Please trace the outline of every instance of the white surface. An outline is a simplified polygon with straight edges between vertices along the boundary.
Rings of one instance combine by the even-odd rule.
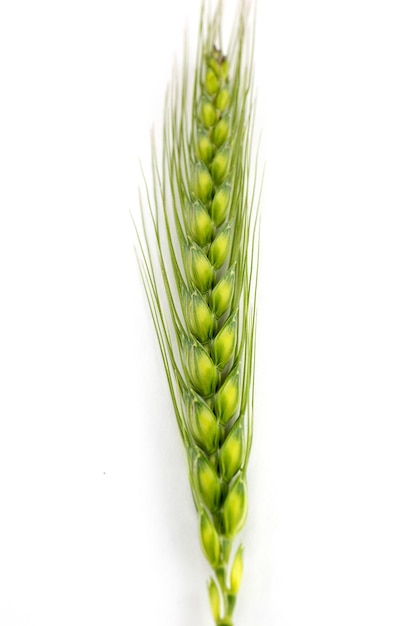
[[[197,25],[198,5],[194,0],[121,1],[110,3],[87,0],[71,2],[4,2],[0,11],[1,100],[0,113],[0,625],[13,626],[211,625],[205,586],[208,569],[199,551],[195,519],[181,450],[156,343],[136,270],[129,210],[137,211],[138,159],[149,160],[149,128],[161,123],[163,97],[175,54],[180,57],[184,24]],[[256,428],[250,474],[250,515],[245,533],[246,574],[236,613],[236,626],[260,623],[281,626],[414,626],[417,622],[417,431],[416,167],[417,121],[415,3],[410,1],[259,2],[256,65],[259,126],[263,129],[262,158],[266,162],[260,294]]]

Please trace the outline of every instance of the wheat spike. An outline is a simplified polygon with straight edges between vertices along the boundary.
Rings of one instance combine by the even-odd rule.
[[[242,1],[226,53],[221,46],[221,2],[213,15],[208,15],[204,4],[201,16],[198,49],[192,92],[189,88],[190,72],[186,55],[181,74],[174,82],[167,98],[161,162],[154,147],[152,191],[147,187],[147,202],[142,203],[143,227],[138,234],[138,259],[162,355],[175,413],[186,452],[191,489],[197,511],[202,550],[213,571],[208,586],[210,604],[216,626],[232,626],[232,616],[243,572],[243,545],[235,549],[235,540],[245,524],[248,506],[246,473],[252,439],[258,222],[258,199],[255,162],[251,154],[252,132],[252,30],[247,27],[247,9]],[[146,226],[146,214],[151,215],[151,231]]]

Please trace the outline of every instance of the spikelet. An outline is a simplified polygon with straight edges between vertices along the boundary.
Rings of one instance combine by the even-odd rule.
[[[201,547],[213,573],[208,585],[210,605],[216,626],[232,626],[232,615],[243,572],[243,546],[231,556],[234,541],[244,525],[248,508],[246,473],[252,438],[256,290],[258,237],[256,164],[251,157],[252,115],[251,86],[252,32],[247,26],[247,11],[242,1],[228,48],[228,55],[218,47],[221,41],[221,2],[213,17],[207,16],[203,6],[193,92],[189,90],[188,62],[184,63],[183,74],[172,86],[166,109],[162,162],[159,166],[157,155],[153,159],[153,192],[147,190],[152,226],[152,236],[146,229],[146,207],[142,205],[143,229],[138,235],[138,259],[162,355],[177,420],[187,456],[191,488],[198,515]]]

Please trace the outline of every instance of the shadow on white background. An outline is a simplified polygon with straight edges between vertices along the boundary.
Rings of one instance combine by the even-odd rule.
[[[133,251],[134,235],[129,213],[138,211],[139,158],[148,166],[150,127],[161,125],[164,95],[175,55],[181,55],[184,26],[197,27],[199,7],[194,0],[102,3],[7,2],[0,9],[1,104],[0,111],[0,623],[4,626],[210,625],[205,583],[209,572],[199,549],[196,523],[180,441]],[[413,626],[417,623],[416,380],[417,371],[416,220],[417,117],[415,10],[413,2],[259,2],[256,61],[258,120],[266,169],[263,201],[255,437],[249,475],[250,515],[244,535],[246,572],[236,612],[236,625],[247,626],[255,621],[278,626]]]

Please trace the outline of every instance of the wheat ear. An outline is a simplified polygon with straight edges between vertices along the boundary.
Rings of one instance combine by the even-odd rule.
[[[186,452],[191,489],[198,516],[202,550],[214,573],[207,584],[211,608],[216,626],[232,626],[232,616],[243,572],[243,547],[234,543],[245,522],[248,505],[246,472],[252,439],[258,222],[258,199],[255,162],[251,154],[253,109],[251,97],[253,30],[247,28],[247,10],[242,1],[226,54],[221,47],[221,2],[213,16],[207,15],[204,5],[200,23],[197,59],[191,87],[187,54],[181,72],[172,85],[167,98],[161,163],[153,146],[153,181],[142,204],[143,226],[138,233],[138,259],[162,355],[175,413]],[[146,228],[146,215],[151,215],[151,230]]]

